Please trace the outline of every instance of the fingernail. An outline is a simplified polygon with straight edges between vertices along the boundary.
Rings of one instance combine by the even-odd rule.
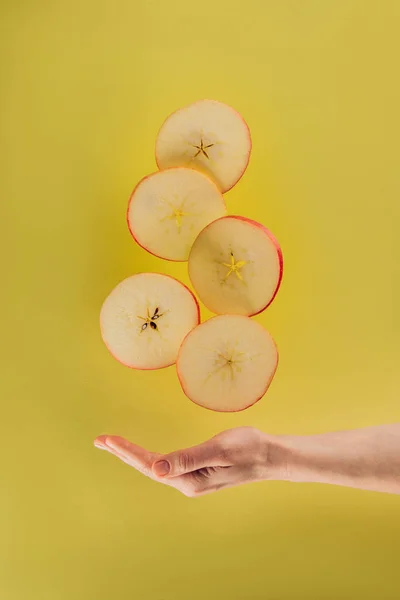
[[[105,444],[102,443],[98,441],[95,441],[94,444],[95,447],[101,450],[106,450],[108,449]]]
[[[170,465],[168,461],[162,460],[163,461],[159,461],[154,464],[153,469],[156,475],[161,476],[167,475],[170,471]]]

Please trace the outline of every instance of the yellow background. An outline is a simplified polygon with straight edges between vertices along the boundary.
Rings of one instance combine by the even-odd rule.
[[[92,439],[102,432],[119,433],[153,450],[168,451],[199,442],[228,427],[251,424],[273,433],[310,433],[400,420],[399,377],[399,192],[400,88],[398,75],[400,4],[394,1],[303,0],[203,0],[197,3],[178,0],[53,0],[10,0],[2,2],[1,149],[1,316],[1,519],[0,597],[5,600],[103,600],[120,597],[138,600],[399,599],[400,497],[310,484],[268,483],[239,488],[194,500],[147,480],[112,457],[92,448]],[[111,358],[99,338],[98,315],[102,301],[116,283],[136,270],[162,270],[187,281],[185,265],[162,262],[136,247],[124,223],[127,199],[137,180],[155,169],[153,146],[160,123],[172,110],[204,96],[228,102],[244,115],[253,133],[253,154],[245,177],[226,197],[230,210],[264,222],[280,240],[285,258],[284,283],[273,305],[259,319],[278,340],[281,365],[267,397],[248,411],[234,415],[215,414],[192,405],[182,394],[173,369],[152,373],[129,371]]]

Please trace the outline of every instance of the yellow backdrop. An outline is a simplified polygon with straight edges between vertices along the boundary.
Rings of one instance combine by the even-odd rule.
[[[180,0],[35,0],[4,0],[1,6],[2,33],[1,118],[2,287],[1,428],[2,454],[0,597],[5,600],[188,600],[399,599],[400,505],[398,497],[324,486],[268,483],[244,487],[193,500],[147,480],[112,457],[92,448],[92,439],[101,432],[118,433],[154,450],[168,451],[199,442],[228,427],[250,424],[274,433],[310,433],[400,420],[399,377],[399,193],[400,88],[398,75],[400,4],[395,0],[203,0],[197,3]],[[282,361],[268,395],[250,410],[234,415],[215,414],[194,406],[182,394],[173,369],[151,373],[130,371],[113,360],[99,339],[98,314],[102,301],[116,283],[137,270],[161,270],[187,281],[185,265],[162,262],[136,247],[125,225],[126,202],[136,181],[155,169],[153,146],[160,122],[174,109],[205,96],[233,104],[247,119],[253,135],[253,155],[244,179],[226,196],[230,213],[243,213],[266,224],[281,242],[285,260],[284,283],[275,302],[259,319],[278,341]]]

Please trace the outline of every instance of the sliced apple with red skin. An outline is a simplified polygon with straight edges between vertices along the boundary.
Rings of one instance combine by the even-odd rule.
[[[193,169],[181,168],[171,168],[164,171],[160,171],[146,177],[137,185],[130,198],[127,214],[127,220],[130,232],[139,245],[151,253],[161,258],[173,261],[186,261],[193,243],[199,232],[208,224],[214,220],[226,214],[226,205],[221,193],[213,181],[204,175]]]
[[[179,166],[190,167],[200,170],[210,176],[218,185],[222,192],[226,192],[238,182],[246,169],[249,161],[252,144],[249,128],[244,120],[238,112],[226,104],[212,100],[200,100],[173,113],[166,119],[158,134],[156,142],[156,161],[160,169]]]
[[[272,302],[280,286],[283,270],[283,258],[279,243],[262,224],[240,216],[226,216],[215,221],[206,227],[199,235],[195,241],[189,256],[188,267],[190,279],[196,293],[207,308],[217,314],[237,314],[252,316],[261,312]]]
[[[102,337],[111,354],[122,364],[135,369],[158,369],[175,364],[180,345],[185,337],[201,320],[198,303],[191,291],[183,284],[172,277],[155,273],[141,273],[129,277],[117,285],[106,299],[101,309],[100,320]]]
[[[274,376],[278,363],[278,353],[275,343],[269,333],[256,321],[240,315],[223,315],[214,317],[192,330],[184,340],[177,359],[177,372],[183,391],[192,401],[201,406],[215,411],[232,412],[244,410],[259,400],[266,392]]]

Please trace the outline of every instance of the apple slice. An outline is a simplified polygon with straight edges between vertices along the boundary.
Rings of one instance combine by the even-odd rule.
[[[160,171],[146,177],[137,185],[130,198],[127,214],[127,220],[130,231],[137,243],[151,253],[161,258],[176,261],[183,261],[187,260],[192,245],[199,232],[208,224],[214,220],[226,214],[226,207],[222,194],[214,183],[206,176],[193,169],[179,168],[172,168],[164,171]]]
[[[232,412],[244,410],[259,400],[266,392],[274,376],[278,363],[278,351],[270,334],[258,323],[250,318],[238,315],[222,315],[214,317],[192,330],[183,341],[177,360],[177,373],[184,393],[196,404],[215,411]]]
[[[199,235],[195,241],[189,256],[188,267],[191,281],[196,293],[208,309],[217,314],[231,313],[252,316],[261,312],[272,302],[279,288],[283,271],[283,262],[282,253],[278,243],[269,231],[261,224],[241,216],[225,216],[208,225]]]
[[[193,294],[184,284],[169,276],[155,273],[141,273],[129,277],[117,285],[106,299],[102,307],[100,316],[101,334],[106,345],[113,356],[126,366],[137,369],[157,369],[169,366],[175,363],[180,345],[188,332],[200,322],[199,306]]]
[[[160,169],[177,166],[189,166],[197,169],[209,175],[218,185],[222,192],[226,192],[237,183],[245,171],[249,161],[252,143],[249,129],[243,118],[230,106],[214,100],[201,100],[178,110],[168,117],[159,131],[156,142],[156,161]]]

